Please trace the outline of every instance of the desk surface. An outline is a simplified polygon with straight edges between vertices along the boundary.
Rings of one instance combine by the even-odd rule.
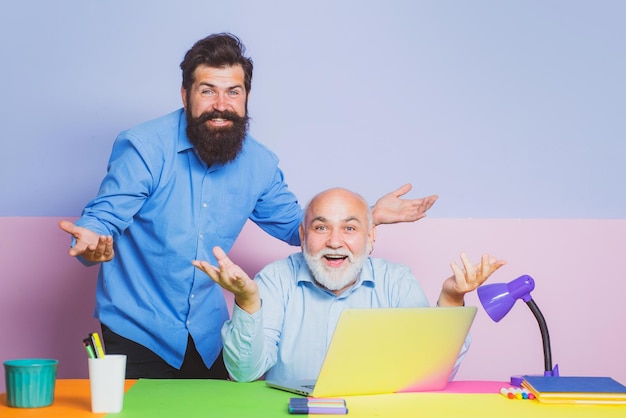
[[[266,387],[263,382],[243,383],[212,380],[142,380],[136,381],[127,381],[127,392],[124,402],[124,410],[119,414],[110,414],[109,418],[118,417],[137,418],[231,416],[244,417],[286,417],[288,400],[294,395]],[[453,393],[449,392],[414,393],[346,397],[349,412],[347,417],[398,417],[417,416],[425,418],[432,417],[505,417],[510,418],[553,417],[626,417],[626,405],[550,405],[528,400],[510,400],[497,393]],[[31,409],[9,408],[6,404],[6,394],[0,395],[0,416],[4,418],[23,417],[102,417],[106,414],[92,414],[90,410],[89,387],[88,380],[69,380],[59,379],[57,383],[54,403],[50,407]]]
[[[21,417],[54,418],[65,417],[69,418],[80,417],[103,417],[107,414],[95,414],[91,412],[89,380],[85,379],[57,379],[55,389],[55,397],[52,405],[48,407],[38,408],[16,408],[8,407],[6,393],[0,394],[0,417],[4,418]],[[136,380],[126,380],[126,391],[136,383]]]

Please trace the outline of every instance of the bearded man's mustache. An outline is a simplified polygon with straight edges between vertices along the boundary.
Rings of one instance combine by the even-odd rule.
[[[206,112],[202,113],[199,117],[195,118],[195,123],[199,124],[203,124],[210,120],[217,119],[222,119],[230,121],[236,124],[246,120],[246,117],[239,116],[237,113],[230,111],[215,111]],[[213,128],[216,129],[222,129],[220,128]]]

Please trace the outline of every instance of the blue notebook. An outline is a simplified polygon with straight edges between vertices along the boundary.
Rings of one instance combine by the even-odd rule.
[[[528,389],[540,402],[567,403],[609,403],[626,404],[626,386],[609,377],[581,376],[562,376],[558,377],[546,376],[524,376],[522,386]]]

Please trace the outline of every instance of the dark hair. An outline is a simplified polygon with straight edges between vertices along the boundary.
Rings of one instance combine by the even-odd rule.
[[[229,33],[220,33],[210,35],[196,42],[190,50],[186,53],[184,58],[180,65],[182,72],[182,86],[187,90],[191,87],[194,81],[194,72],[197,67],[203,64],[216,68],[227,66],[241,65],[244,72],[244,86],[246,90],[246,94],[250,93],[253,68],[253,63],[250,58],[244,56],[245,51],[245,47],[237,36]]]

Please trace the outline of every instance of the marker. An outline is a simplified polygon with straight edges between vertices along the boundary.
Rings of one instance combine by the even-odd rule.
[[[348,410],[346,407],[335,407],[305,406],[289,406],[289,414],[339,414],[343,415],[347,414]]]
[[[346,405],[345,399],[339,398],[290,398],[290,406],[309,406],[324,407],[328,406],[337,407],[345,407]]]
[[[526,389],[524,388],[514,388],[501,388],[500,393],[504,396],[510,399],[519,399],[530,400],[535,399],[535,396]]]
[[[345,399],[337,398],[312,398],[292,398],[290,399],[288,411],[292,414],[347,414],[348,410],[346,406]]]
[[[84,339],[83,340],[83,344],[87,352],[88,356],[88,358],[96,358],[94,350],[91,343],[91,339],[90,338],[86,338]]]
[[[105,353],[100,340],[98,333],[92,333],[91,332],[90,337],[92,340],[95,351],[95,354],[97,358],[103,358],[105,355]]]

